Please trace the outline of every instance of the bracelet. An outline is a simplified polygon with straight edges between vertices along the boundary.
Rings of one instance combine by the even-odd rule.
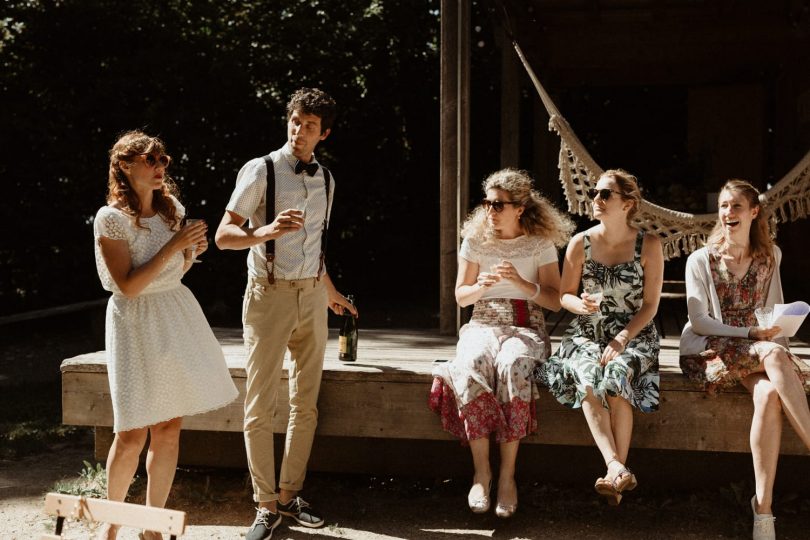
[[[534,283],[535,289],[535,291],[533,295],[528,299],[533,300],[539,295],[541,291],[541,287],[539,283]]]

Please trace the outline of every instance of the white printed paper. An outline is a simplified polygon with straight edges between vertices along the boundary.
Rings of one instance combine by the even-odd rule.
[[[810,311],[810,305],[802,301],[798,301],[788,304],[776,304],[773,308],[773,312],[772,325],[780,327],[780,332],[775,337],[794,337],[799,328]]]

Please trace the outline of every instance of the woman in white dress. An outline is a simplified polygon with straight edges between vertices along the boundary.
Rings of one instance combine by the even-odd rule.
[[[456,355],[453,361],[440,365],[433,371],[434,381],[428,405],[441,417],[443,428],[470,446],[474,468],[473,484],[468,495],[468,504],[473,513],[484,513],[490,509],[490,490],[493,476],[490,466],[490,439],[494,438],[499,447],[500,463],[498,476],[496,516],[510,518],[519,506],[515,467],[520,440],[537,429],[535,401],[539,394],[530,374],[536,365],[548,358],[550,343],[541,309],[559,310],[560,275],[556,248],[566,244],[574,227],[573,223],[532,188],[532,180],[525,171],[505,169],[488,176],[483,186],[486,197],[464,224],[455,293],[460,306],[474,305],[471,321],[460,329]]]
[[[193,294],[181,282],[182,275],[192,266],[193,248],[198,255],[207,249],[206,225],[202,222],[181,226],[185,210],[173,194],[175,188],[165,171],[171,161],[161,141],[137,130],[123,134],[110,151],[107,205],[99,210],[94,221],[95,253],[98,273],[104,288],[113,293],[108,304],[106,319],[106,346],[110,387],[113,406],[115,438],[107,459],[108,499],[124,501],[148,433],[150,441],[146,464],[148,478],[146,505],[161,507],[165,505],[173,481],[177,460],[182,417],[201,413],[222,407],[236,398],[238,393],[230,377],[221,348]],[[98,537],[107,540],[116,538],[117,528],[107,525],[100,530]],[[142,539],[162,538],[156,532],[144,531]]]

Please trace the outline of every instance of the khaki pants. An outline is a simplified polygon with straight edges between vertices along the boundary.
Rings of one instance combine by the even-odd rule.
[[[327,293],[324,283],[313,278],[293,281],[278,280],[271,286],[266,279],[249,277],[243,307],[244,338],[247,351],[247,381],[244,432],[248,462],[253,484],[255,502],[266,502],[278,499],[275,471],[272,421],[275,414],[284,358],[287,347],[291,350],[292,364],[289,370],[289,393],[290,413],[278,488],[297,491],[302,489],[317,421],[317,402],[321,379],[327,334]]]

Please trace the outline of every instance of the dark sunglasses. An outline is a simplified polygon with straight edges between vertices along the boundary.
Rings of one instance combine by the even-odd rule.
[[[586,193],[591,200],[595,200],[597,195],[604,201],[608,201],[613,193],[614,193],[622,197],[623,193],[618,191],[612,190],[608,188],[600,189],[591,188],[586,191]]]
[[[169,155],[163,154],[157,157],[153,154],[144,153],[146,154],[139,154],[144,156],[144,161],[146,165],[152,168],[159,164],[161,166],[165,168],[169,166],[171,162],[171,158]]]
[[[486,199],[481,200],[481,205],[485,211],[488,211],[490,207],[497,213],[501,213],[504,209],[507,204],[516,206],[520,206],[520,203],[511,201],[502,201],[498,200],[492,201]]]

